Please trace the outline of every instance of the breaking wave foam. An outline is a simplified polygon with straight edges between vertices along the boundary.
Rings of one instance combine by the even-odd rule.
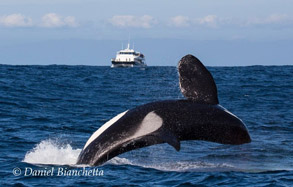
[[[67,144],[63,145],[56,140],[48,139],[50,140],[44,140],[42,141],[38,144],[33,149],[26,153],[25,157],[23,161],[24,162],[34,164],[43,164],[62,165],[72,165],[76,164],[78,156],[81,151],[81,149],[73,149],[70,144]]]

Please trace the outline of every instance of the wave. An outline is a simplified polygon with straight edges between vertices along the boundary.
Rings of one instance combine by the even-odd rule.
[[[234,171],[252,173],[274,172],[285,171],[292,171],[292,168],[286,168],[266,167],[252,166],[252,165],[244,167],[225,162],[223,163],[214,163],[210,161],[190,161],[156,162],[150,162],[144,161],[142,162],[135,159],[130,159],[119,157],[117,156],[105,163],[105,165],[123,165],[138,166],[138,167],[154,169],[162,171],[187,172],[225,172]],[[22,162],[33,164],[56,165],[69,165],[75,167],[91,167],[88,165],[76,165],[77,160],[80,153],[82,149],[73,149],[70,144],[65,144],[61,141],[57,139],[50,139],[42,141],[38,144],[31,150],[27,152]]]
[[[233,165],[225,163],[213,163],[201,161],[179,161],[173,162],[153,163],[144,163],[132,161],[128,159],[124,158],[116,157],[107,162],[107,164],[116,165],[130,165],[137,166],[145,168],[149,168],[158,170],[163,171],[170,171],[181,172],[196,171],[200,172],[201,171],[234,171],[238,170]]]

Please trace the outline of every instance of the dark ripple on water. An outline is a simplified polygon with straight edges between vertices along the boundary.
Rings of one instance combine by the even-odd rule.
[[[126,153],[98,168],[104,170],[104,177],[36,177],[12,176],[12,169],[16,167],[22,168],[31,167],[38,169],[49,167],[57,167],[58,159],[66,167],[72,168],[70,160],[76,157],[90,135],[99,127],[118,113],[142,104],[159,100],[174,99],[182,99],[178,84],[178,75],[175,67],[150,67],[144,70],[138,69],[112,69],[108,67],[70,66],[14,66],[0,65],[0,122],[1,138],[0,147],[1,151],[0,162],[1,186],[14,185],[28,186],[41,184],[74,185],[109,185],[113,186],[128,185],[162,185],[185,186],[193,185],[276,186],[290,186],[293,182],[293,142],[293,116],[292,101],[293,89],[293,66],[285,66],[217,67],[209,67],[217,83],[220,103],[229,110],[237,115],[246,123],[252,138],[252,143],[238,146],[222,145],[214,143],[198,141],[183,142],[181,151],[177,152],[167,145],[158,145]],[[22,162],[30,151],[34,153],[28,159],[41,163],[33,164]]]

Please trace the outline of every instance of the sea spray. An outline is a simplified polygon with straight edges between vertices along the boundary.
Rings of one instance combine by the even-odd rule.
[[[76,162],[81,149],[73,149],[70,144],[67,144],[63,145],[57,140],[47,139],[49,140],[44,140],[37,144],[33,149],[26,153],[25,157],[23,161],[24,162],[34,164],[43,164],[62,165],[74,165]]]

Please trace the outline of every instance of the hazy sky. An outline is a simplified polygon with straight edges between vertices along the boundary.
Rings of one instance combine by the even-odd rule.
[[[53,40],[76,39],[99,40],[127,40],[129,33],[132,40],[145,39],[177,39],[201,41],[232,41],[236,40],[253,41],[293,41],[293,0],[180,0],[125,0],[121,1],[107,0],[0,0],[0,46],[12,46],[17,44]]]

